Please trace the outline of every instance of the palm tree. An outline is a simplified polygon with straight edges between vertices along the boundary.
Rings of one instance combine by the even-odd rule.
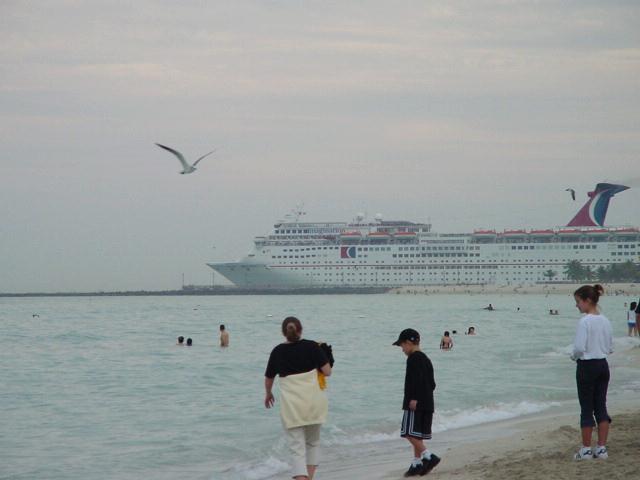
[[[579,260],[572,260],[567,263],[565,267],[565,273],[568,279],[578,282],[582,280],[586,277],[586,271]]]
[[[553,278],[557,276],[557,272],[554,271],[550,269],[543,273],[543,277],[544,275],[548,280],[550,283],[553,279]]]
[[[584,275],[583,279],[590,281],[596,278],[596,274],[589,265],[583,268]]]
[[[611,273],[610,269],[603,266],[599,266],[601,267],[598,267],[595,273],[597,279],[602,282],[607,282],[611,280]]]

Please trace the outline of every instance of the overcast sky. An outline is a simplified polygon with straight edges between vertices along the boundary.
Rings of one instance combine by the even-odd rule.
[[[481,227],[546,227],[568,223],[597,181],[640,178],[640,7],[637,1],[292,1],[3,1],[0,9],[0,292],[180,288],[182,272],[187,283],[207,284],[212,278],[205,261],[237,260],[251,248],[254,235],[264,234],[291,208],[304,201],[308,220],[350,221],[356,212],[381,213],[388,219],[430,220],[438,232],[462,232]],[[640,186],[614,198],[607,223],[640,225]],[[153,142],[174,146],[192,159],[216,147],[218,152],[202,161],[193,175],[179,175],[179,162]],[[579,201],[572,202],[564,188],[575,187]]]

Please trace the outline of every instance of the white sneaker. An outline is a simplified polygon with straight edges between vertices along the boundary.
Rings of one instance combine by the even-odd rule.
[[[584,460],[591,460],[594,458],[593,453],[591,448],[582,447],[574,456],[574,459],[579,461]]]
[[[600,459],[607,459],[608,457],[608,452],[606,446],[597,446],[596,448],[594,457]]]

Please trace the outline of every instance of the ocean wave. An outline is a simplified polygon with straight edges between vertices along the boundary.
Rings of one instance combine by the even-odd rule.
[[[540,412],[561,404],[557,402],[541,402],[524,401],[517,403],[497,403],[471,409],[443,411],[434,413],[433,428],[434,433],[519,417]],[[344,446],[377,443],[398,439],[400,433],[399,428],[391,432],[374,432],[370,431],[358,433],[345,431],[334,425],[325,426],[322,438],[322,446]]]
[[[614,338],[613,342],[614,348],[614,354],[617,352],[622,352],[630,350],[636,348],[640,348],[640,339],[637,337],[633,337],[626,336],[622,337],[618,337]]]
[[[243,463],[241,466],[234,466],[231,470],[234,474],[234,478],[238,478],[248,480],[260,480],[267,479],[287,471],[291,468],[289,464],[272,456],[265,458],[267,459],[256,461]]]
[[[573,344],[569,344],[565,346],[556,347],[551,351],[543,353],[542,357],[550,358],[565,357],[569,357],[573,350]]]
[[[561,404],[557,402],[539,402],[523,401],[518,403],[498,403],[467,410],[463,410],[436,412],[434,420],[433,432],[439,432],[497,421],[509,419],[540,412]]]
[[[614,337],[613,344],[614,354],[627,351],[636,348],[640,348],[640,339],[636,337],[623,336],[625,337]],[[550,351],[542,354],[543,357],[569,357],[573,351],[573,343],[572,343],[565,346],[557,347]]]
[[[322,442],[323,446],[342,446],[366,444],[382,442],[390,440],[397,439],[399,435],[399,430],[392,432],[371,432],[371,431],[356,433],[358,434],[347,432],[334,425],[330,425],[326,427],[322,437]]]

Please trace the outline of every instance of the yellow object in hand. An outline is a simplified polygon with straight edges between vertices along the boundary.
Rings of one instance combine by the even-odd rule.
[[[322,372],[318,371],[318,383],[321,390],[325,390],[327,388],[326,377]]]

